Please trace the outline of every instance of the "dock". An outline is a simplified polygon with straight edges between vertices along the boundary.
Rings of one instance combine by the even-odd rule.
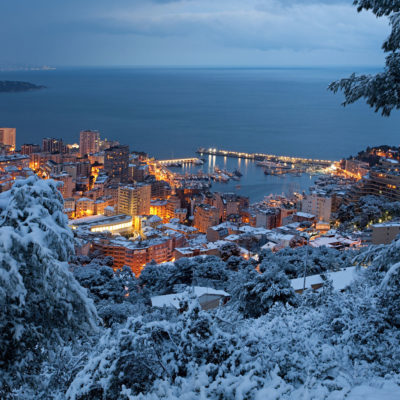
[[[227,157],[246,159],[257,161],[277,161],[285,163],[296,164],[302,164],[312,166],[324,167],[328,167],[332,165],[335,161],[331,160],[324,160],[307,158],[286,156],[268,154],[260,153],[251,153],[222,150],[214,148],[198,148],[197,153],[201,155],[211,155]]]
[[[194,164],[199,165],[204,164],[202,160],[198,158],[177,158],[179,159],[160,160],[156,160],[157,163],[163,166],[180,166],[184,164]]]

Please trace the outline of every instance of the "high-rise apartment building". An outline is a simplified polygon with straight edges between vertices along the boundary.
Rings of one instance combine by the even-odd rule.
[[[23,144],[21,147],[21,154],[28,155],[35,153],[39,153],[41,150],[39,145],[37,144]]]
[[[100,135],[98,131],[94,130],[95,131],[89,130],[85,130],[80,132],[80,153],[81,157],[83,157],[88,154],[93,154],[99,152],[100,139]]]
[[[7,146],[10,146],[13,151],[15,150],[16,144],[16,128],[0,128],[0,144]]]
[[[358,201],[360,197],[369,195],[378,196],[382,196],[391,201],[400,201],[400,163],[394,160],[381,160],[380,164],[375,166],[370,170],[368,175],[363,178],[358,184],[351,189],[349,196],[349,200],[353,202]]]
[[[71,198],[73,194],[73,192],[75,185],[71,176],[67,173],[63,172],[63,173],[51,175],[51,179],[62,182],[62,184],[58,188],[64,198]]]
[[[128,178],[129,162],[129,146],[125,145],[118,145],[105,150],[104,165],[104,169],[111,178],[119,178],[123,181]]]
[[[219,213],[216,207],[205,204],[200,204],[195,208],[194,215],[194,227],[198,229],[202,233],[206,233],[209,227],[217,225],[219,222]]]
[[[44,138],[42,141],[42,151],[46,153],[58,153],[62,154],[67,153],[68,150],[66,145],[63,143],[62,139],[48,138]]]
[[[332,205],[332,201],[331,197],[329,197],[315,193],[313,193],[305,197],[302,202],[302,211],[306,213],[314,215],[318,221],[322,221],[329,222],[331,217]]]
[[[118,191],[117,212],[133,216],[143,215],[147,215],[150,213],[151,185],[143,184],[138,184],[134,185],[119,186]]]

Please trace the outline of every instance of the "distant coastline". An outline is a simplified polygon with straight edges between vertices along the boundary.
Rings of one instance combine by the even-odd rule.
[[[29,82],[17,81],[0,81],[0,93],[5,92],[23,92],[35,90],[38,90],[46,88],[45,86],[41,85],[36,85]]]

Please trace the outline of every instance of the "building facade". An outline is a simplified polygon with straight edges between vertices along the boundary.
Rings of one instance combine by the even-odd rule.
[[[129,147],[126,145],[118,145],[105,150],[104,165],[104,169],[111,178],[120,178],[121,181],[125,181],[128,177],[129,163]]]
[[[0,144],[7,146],[9,146],[12,151],[14,151],[16,147],[16,128],[0,128]]]
[[[80,132],[80,153],[81,157],[83,157],[89,154],[99,153],[100,138],[100,135],[98,131],[86,130]]]
[[[302,202],[302,212],[315,215],[318,221],[322,221],[329,222],[331,217],[332,201],[331,197],[324,196],[316,193],[312,193],[312,194],[305,197]]]
[[[202,233],[206,233],[209,227],[217,225],[219,222],[219,212],[216,207],[204,204],[200,204],[195,208],[194,215],[194,226]]]
[[[62,139],[48,138],[44,138],[42,141],[42,151],[45,153],[58,153],[62,154],[67,152],[67,148],[65,144],[63,143]]]
[[[133,216],[142,215],[148,215],[150,212],[151,186],[144,184],[138,184],[134,185],[122,185],[118,187],[117,212]]]

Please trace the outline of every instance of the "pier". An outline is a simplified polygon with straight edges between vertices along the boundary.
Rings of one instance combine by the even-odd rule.
[[[331,160],[323,160],[307,158],[274,155],[270,154],[258,153],[249,153],[232,151],[222,150],[214,148],[198,148],[197,153],[201,155],[205,154],[210,155],[220,156],[236,158],[247,159],[258,161],[277,161],[285,163],[298,164],[303,164],[312,166],[329,167],[335,162]]]
[[[199,165],[203,164],[203,161],[198,158],[181,158],[177,159],[161,160],[156,160],[157,163],[163,166],[178,166],[184,164],[194,164]]]

